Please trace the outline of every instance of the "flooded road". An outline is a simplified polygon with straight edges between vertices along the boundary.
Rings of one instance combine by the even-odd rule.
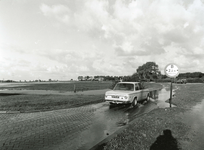
[[[169,107],[169,103],[164,102],[169,98],[170,92],[165,88],[161,89],[163,90],[156,91],[152,91],[151,96],[152,96],[151,100],[142,104],[139,104],[137,108],[135,108],[129,105],[122,105],[110,106],[109,103],[101,103],[93,105],[91,106],[94,107],[96,111],[95,111],[93,116],[94,118],[92,124],[88,129],[83,131],[79,136],[77,139],[76,144],[80,147],[77,149],[89,149],[112,134],[129,123],[136,118],[153,110],[157,108],[164,108]]]
[[[126,105],[117,105],[112,107],[106,102],[78,107],[35,113],[0,114],[0,149],[28,149],[33,150],[37,149],[48,150],[62,149],[79,150],[87,150],[92,148],[102,141],[112,137],[115,134],[127,127],[133,120],[158,108],[165,108],[170,107],[169,103],[164,102],[170,98],[170,92],[169,85],[165,85],[161,90],[156,90],[151,92],[151,97],[150,101],[138,104],[138,107],[134,107]],[[191,127],[188,134],[194,136],[189,138],[189,141],[185,141],[185,145],[196,150],[204,149],[204,145],[202,141],[204,141],[204,99],[202,102],[193,107],[191,111],[188,111],[181,115],[183,121]],[[179,86],[174,86],[173,95],[174,95]],[[174,102],[174,97],[172,101]]]
[[[58,149],[83,150],[90,149],[98,143],[114,134],[117,131],[124,128],[132,121],[136,118],[153,110],[157,108],[162,108],[169,107],[169,104],[165,102],[169,97],[170,93],[168,87],[164,87],[162,90],[150,92],[152,97],[150,101],[138,104],[138,107],[133,107],[130,105],[117,105],[112,107],[106,102],[78,107],[35,113],[0,114],[1,123],[0,124],[0,134],[2,135],[0,139],[0,149],[11,149],[16,146],[19,149],[28,149],[32,150],[38,149],[47,150]]]
[[[90,148],[109,136],[115,132],[122,127],[126,125],[134,119],[142,114],[147,113],[156,108],[157,108],[157,104],[156,106],[154,102],[148,102],[145,106],[141,105],[137,107],[139,108],[134,108],[130,106],[121,105],[110,108],[108,103],[99,104],[92,106],[94,107],[98,107],[95,112],[94,115],[94,121],[88,130],[83,131],[80,136],[78,145],[82,146],[78,149],[90,149]]]

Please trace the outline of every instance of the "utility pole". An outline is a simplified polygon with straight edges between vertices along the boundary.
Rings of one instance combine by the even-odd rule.
[[[170,106],[171,108],[172,98],[172,82],[173,78],[171,78],[170,93],[170,99],[169,100]]]

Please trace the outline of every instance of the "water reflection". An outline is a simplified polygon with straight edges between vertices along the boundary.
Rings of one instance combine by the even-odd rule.
[[[154,99],[157,99],[159,94],[159,91],[157,90],[152,91],[150,93],[150,97]]]
[[[79,144],[81,145],[79,149],[89,149],[94,145],[98,143],[121,128],[127,125],[128,124],[137,117],[145,113],[147,113],[156,108],[158,108],[156,104],[152,102],[149,102],[144,105],[140,104],[137,108],[135,108],[129,105],[116,105],[110,109],[109,108],[109,104],[105,104],[105,103],[102,104],[103,106],[98,108],[94,113],[94,118],[92,124],[89,129],[85,130],[86,131],[81,132],[80,139],[81,139]],[[98,105],[102,105],[100,104],[98,104]]]
[[[152,97],[152,101],[154,101],[157,105],[159,108],[164,108],[169,107],[171,106],[170,105],[167,101],[169,100],[170,96],[170,92],[168,88],[164,88],[160,90],[151,91],[150,94],[151,99]],[[175,89],[173,89],[172,94],[173,96],[171,97],[173,97],[175,93]],[[175,107],[175,105],[171,105],[173,107]],[[173,99],[172,100],[173,102]]]
[[[172,135],[171,130],[167,129],[165,130],[163,130],[163,135],[159,135],[154,143],[151,145],[150,150],[179,150],[178,146],[178,142],[177,141]]]

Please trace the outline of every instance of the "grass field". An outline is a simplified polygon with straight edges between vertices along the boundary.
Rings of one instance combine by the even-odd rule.
[[[109,82],[95,82],[84,81],[80,82],[56,82],[54,83],[50,82],[30,83],[31,82],[19,84],[20,83],[14,83],[10,86],[0,86],[0,91],[1,89],[16,90],[24,90],[22,89],[29,90],[45,90],[62,91],[74,91],[74,87],[75,87],[77,91],[97,90],[102,89],[106,89],[111,87],[112,83],[111,81]]]
[[[176,92],[175,96],[173,99],[173,103],[178,107],[168,108],[159,108],[154,110],[149,113],[137,118],[124,130],[116,135],[110,140],[101,147],[101,149],[108,150],[134,150],[132,149],[139,150],[156,150],[154,149],[150,149],[151,145],[161,136],[163,131],[167,129],[171,131],[172,135],[177,142],[176,145],[177,147],[172,149],[181,150],[192,150],[196,149],[197,150],[196,145],[194,141],[198,142],[201,145],[203,141],[199,137],[201,130],[195,130],[195,126],[201,126],[198,124],[192,126],[184,120],[184,116],[189,117],[185,114],[190,114],[192,109],[195,105],[200,103],[204,98],[204,84],[194,84],[178,85],[174,84],[180,88]],[[158,142],[158,147],[164,147],[161,149],[168,149],[170,150],[172,145],[170,140],[163,140],[163,144]],[[202,123],[201,120],[199,123]],[[162,148],[158,148],[159,150]],[[188,121],[191,122],[191,120]]]
[[[73,93],[73,88],[74,84],[78,90],[76,91],[81,91],[80,87],[81,88],[84,88],[84,92],[78,92],[70,94],[71,95],[50,94],[46,94],[42,95],[38,94],[22,94],[14,93],[14,95],[10,95],[0,94],[0,110],[3,111],[19,111],[23,112],[28,111],[42,111],[60,109],[75,107],[76,107],[89,104],[103,102],[104,100],[104,96],[105,92],[104,92],[97,94],[92,93],[86,94],[89,91],[93,90],[108,89],[112,86],[113,82],[75,82],[77,83],[57,83],[45,84],[47,83],[39,84],[35,84],[26,86],[22,86],[6,87],[7,89],[18,90],[26,89],[27,90],[44,90],[61,91],[59,92],[66,91],[72,91]],[[151,83],[145,83],[145,86],[150,88],[154,88],[156,89],[161,88],[161,84]]]

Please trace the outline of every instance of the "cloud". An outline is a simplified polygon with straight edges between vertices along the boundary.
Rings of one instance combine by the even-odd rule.
[[[190,44],[188,43],[196,41],[191,38],[193,35],[196,39],[200,39],[203,24],[199,19],[195,20],[196,17],[203,13],[203,7],[199,5],[202,4],[199,0],[184,2],[186,1],[174,1],[170,2],[166,1],[116,1],[111,3],[110,1],[97,1],[89,0],[81,3],[80,9],[75,12],[64,5],[57,5],[49,6],[42,3],[41,9],[44,14],[56,16],[63,22],[63,20],[72,20],[69,24],[76,27],[80,31],[95,39],[102,39],[112,41],[112,48],[115,49],[118,55],[149,55],[147,54],[155,55],[165,52],[164,47],[171,44],[172,42],[180,44],[180,46],[187,49],[192,47],[194,43]],[[120,51],[116,50],[120,47]]]
[[[42,55],[43,54],[39,51],[34,52],[34,51],[28,52],[30,51],[25,51],[25,50],[18,47],[14,47],[6,44],[0,43],[0,54],[1,52],[0,59],[0,64],[1,62],[0,68],[1,72],[0,77],[4,78],[5,79],[13,79],[18,80],[23,79],[27,80],[32,79],[39,79],[37,78],[45,79],[48,77],[53,77],[52,73],[58,71],[59,78],[61,73],[63,73],[63,68],[65,65],[57,61],[53,60],[50,59]],[[53,70],[49,70],[49,68],[54,68]],[[57,66],[58,70],[56,68]]]
[[[204,47],[202,43],[204,42],[202,33],[204,29],[203,27],[204,23],[202,15],[204,12],[204,6],[202,1],[198,0],[190,0],[186,1],[182,0],[164,1],[121,1],[123,0],[115,1],[97,1],[89,0],[84,2],[81,2],[80,9],[74,12],[69,12],[69,14],[73,14],[70,19],[72,20],[71,24],[77,28],[81,33],[86,34],[94,40],[99,40],[105,44],[109,44],[109,49],[117,56],[117,60],[111,60],[111,56],[103,55],[109,58],[99,59],[91,59],[85,56],[81,59],[79,55],[86,55],[85,53],[77,52],[80,54],[78,55],[73,53],[69,55],[76,57],[73,61],[77,65],[80,65],[76,62],[83,62],[89,64],[87,71],[98,71],[103,70],[104,73],[110,73],[111,71],[119,73],[125,65],[130,65],[130,68],[137,67],[133,62],[135,61],[139,64],[145,63],[144,61],[152,60],[160,63],[163,68],[166,61],[181,64],[181,66],[190,65],[188,62],[192,59],[203,55],[202,51]],[[68,59],[64,58],[63,59],[59,56],[58,60],[69,62]],[[128,57],[132,57],[132,61],[128,61]],[[92,53],[97,55],[96,51],[91,51]],[[118,62],[123,62],[118,67]],[[198,64],[199,61],[197,61],[192,64]],[[77,66],[73,68],[80,70]],[[90,65],[92,60],[93,65]],[[65,55],[60,55],[64,57]]]
[[[40,7],[40,9],[43,13],[45,16],[51,17],[53,16],[60,21],[65,23],[69,23],[70,19],[69,12],[70,14],[70,12],[69,8],[63,5],[59,5],[61,4],[57,5],[49,6],[45,4],[42,4]]]
[[[8,21],[2,20],[0,30],[4,31],[0,39],[7,44],[0,44],[0,49],[1,75],[6,73],[10,76],[17,71],[21,75],[24,71],[26,75],[32,77],[66,78],[75,78],[79,75],[130,75],[141,65],[149,61],[153,61],[157,63],[162,70],[168,63],[176,63],[180,66],[182,71],[203,71],[204,43],[204,20],[203,16],[204,12],[204,0],[167,0],[159,1],[147,0],[143,1],[127,0],[108,0],[104,1],[98,0],[90,0],[82,1],[78,0],[72,1],[63,1],[65,0],[51,1],[35,1],[35,5],[31,6],[25,17],[29,20],[25,23],[19,24],[15,27],[10,25],[17,24],[11,19]],[[8,15],[14,13],[18,10],[23,14],[20,2],[12,13],[5,13],[3,18],[12,18]],[[37,12],[42,11],[36,14],[35,6],[39,6]],[[8,12],[11,11],[10,7],[4,7]],[[17,18],[18,22],[25,20],[21,18]],[[32,28],[29,27],[32,22]]]

